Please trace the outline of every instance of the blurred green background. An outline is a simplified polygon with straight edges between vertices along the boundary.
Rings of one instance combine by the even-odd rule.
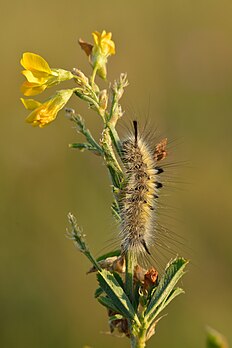
[[[90,74],[90,69],[86,57],[77,44],[78,37],[91,41],[91,31],[105,29],[112,32],[117,54],[109,59],[107,79],[112,80],[122,72],[127,72],[130,83],[122,102],[125,111],[125,125],[136,115],[156,121],[160,119],[168,135],[181,140],[182,146],[173,146],[171,150],[177,159],[182,157],[190,162],[188,170],[181,170],[181,180],[191,184],[178,184],[172,199],[180,209],[173,214],[176,219],[184,220],[177,231],[186,239],[186,247],[176,247],[179,254],[191,258],[192,263],[182,283],[186,293],[168,308],[169,315],[159,323],[156,334],[147,347],[204,347],[206,325],[211,325],[226,335],[231,342],[232,237],[231,233],[232,159],[231,153],[232,141],[232,5],[231,0],[222,0],[116,1],[43,1],[35,2],[22,0],[13,3],[4,1],[1,5],[1,138],[1,199],[0,210],[1,218],[0,269],[1,275],[0,298],[0,348],[68,348],[90,346],[94,348],[107,347],[129,347],[129,341],[103,334],[108,330],[105,310],[93,298],[96,282],[94,276],[85,274],[90,265],[65,236],[68,212],[73,211],[84,230],[94,254],[98,254],[116,230],[110,212],[111,196],[107,172],[99,158],[69,149],[67,144],[81,139],[61,111],[56,122],[43,129],[33,128],[24,122],[27,113],[21,104],[19,87],[23,81],[19,62],[23,52],[31,51],[42,55],[52,67],[68,69],[77,67]],[[101,121],[74,96],[68,105],[84,115],[88,126],[97,137],[101,129]],[[38,98],[42,100],[53,92],[54,88]],[[165,226],[165,217],[161,221]]]

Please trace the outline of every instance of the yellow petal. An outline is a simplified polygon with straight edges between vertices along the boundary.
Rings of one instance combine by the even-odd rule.
[[[26,78],[28,82],[33,83],[41,84],[41,81],[46,81],[46,78],[43,76],[46,74],[42,73],[41,72],[39,77],[37,76],[32,72],[28,70],[23,70],[22,73]],[[48,76],[47,73],[46,76]]]
[[[33,72],[29,70],[23,70],[21,73],[25,76],[28,82],[36,83],[38,84],[42,84],[48,80],[52,75],[49,74],[49,76],[47,73],[38,71],[33,71]],[[56,73],[52,74],[55,75],[55,74]]]
[[[68,89],[70,90],[61,90],[59,91],[54,95],[42,104],[40,102],[38,107],[32,111],[26,119],[26,122],[30,123],[34,126],[44,127],[45,126],[55,120],[57,116],[57,114],[66,104],[72,95],[73,93],[73,89]]]
[[[112,33],[111,32],[107,33],[106,32],[105,30],[104,30],[101,35],[102,37],[103,38],[105,39],[103,40],[107,39],[105,40],[110,40],[112,36]]]
[[[33,96],[39,94],[45,90],[47,86],[45,85],[39,85],[28,82],[24,82],[21,88],[22,93],[26,96]]]
[[[23,67],[27,70],[34,71],[39,71],[44,72],[48,74],[50,74],[52,73],[50,68],[47,62],[40,56],[36,54],[28,52],[27,52],[23,54],[23,57],[20,62]]]
[[[29,110],[33,110],[37,108],[41,105],[41,103],[33,99],[28,99],[20,98],[20,99],[25,107],[25,108]]]
[[[97,46],[99,46],[101,34],[99,32],[95,31],[92,33],[92,34],[94,41]]]
[[[42,126],[40,120],[39,116],[38,115],[36,112],[36,109],[35,111],[31,111],[33,112],[26,118],[26,122],[32,124],[34,126],[40,126],[40,127]],[[43,125],[45,125],[44,122]]]
[[[111,40],[107,41],[105,43],[105,40],[102,44],[102,49],[104,53],[105,51],[106,55],[111,55],[115,54],[115,45],[113,41]]]

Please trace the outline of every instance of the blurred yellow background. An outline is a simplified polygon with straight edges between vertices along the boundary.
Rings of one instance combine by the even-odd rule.
[[[185,252],[185,247],[176,248],[179,254],[191,258],[192,263],[181,284],[187,292],[167,308],[169,315],[159,323],[156,334],[147,347],[204,347],[206,325],[212,326],[225,334],[231,342],[232,238],[231,232],[232,162],[231,150],[232,144],[232,2],[228,0],[117,1],[44,1],[35,2],[22,0],[13,3],[4,1],[1,6],[1,135],[0,139],[1,163],[1,218],[0,269],[1,275],[0,298],[0,348],[67,348],[89,346],[95,348],[110,347],[129,347],[129,341],[103,334],[108,330],[106,312],[93,297],[96,281],[94,276],[85,274],[90,265],[65,236],[68,212],[72,210],[87,235],[88,243],[96,256],[116,231],[110,211],[111,195],[107,172],[99,158],[67,148],[68,143],[82,140],[61,111],[56,122],[43,129],[33,128],[24,122],[27,113],[19,100],[21,96],[19,88],[24,79],[19,73],[22,69],[19,63],[22,53],[26,51],[38,53],[48,61],[51,67],[69,69],[77,66],[89,75],[91,71],[86,58],[77,43],[79,37],[91,41],[91,31],[105,29],[112,32],[116,47],[116,56],[110,57],[108,67],[108,79],[112,80],[127,71],[130,84],[122,100],[123,107],[127,110],[124,123],[139,114],[140,118],[161,119],[168,135],[181,139],[182,146],[173,145],[172,150],[178,160],[178,150],[191,164],[181,180],[191,184],[178,184],[175,196],[181,208],[174,216],[185,221],[179,232],[185,238],[187,247],[191,252]],[[93,112],[87,109],[86,105],[74,97],[68,103],[85,117],[87,125],[98,137],[102,123]],[[37,99],[42,100],[57,88],[53,88]]]

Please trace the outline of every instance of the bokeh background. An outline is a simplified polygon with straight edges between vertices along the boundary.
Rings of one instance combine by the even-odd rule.
[[[126,110],[125,123],[137,115],[155,121],[160,118],[167,135],[180,140],[181,145],[172,147],[176,160],[185,158],[189,164],[186,172],[180,164],[180,179],[173,196],[179,209],[172,216],[185,222],[177,228],[187,243],[178,252],[192,260],[189,270],[182,283],[187,293],[172,304],[167,311],[169,315],[160,322],[156,334],[147,347],[205,347],[205,326],[209,325],[224,333],[231,343],[232,238],[231,234],[232,158],[231,154],[232,140],[232,4],[230,0],[201,0],[111,1],[42,1],[36,2],[23,0],[12,3],[5,1],[1,3],[1,56],[1,134],[0,141],[1,163],[1,185],[0,302],[0,347],[5,348],[68,348],[88,346],[95,348],[110,347],[128,347],[129,341],[103,334],[108,330],[105,310],[93,298],[96,282],[94,276],[85,274],[90,265],[65,236],[68,212],[73,211],[87,235],[88,241],[95,255],[99,254],[114,230],[110,209],[111,197],[108,175],[100,159],[88,153],[83,154],[68,148],[67,143],[80,141],[80,137],[61,111],[56,122],[43,129],[33,128],[24,122],[27,113],[19,101],[21,96],[19,87],[23,80],[19,62],[23,52],[30,51],[40,54],[54,67],[69,69],[79,67],[89,75],[91,70],[86,57],[77,44],[78,37],[91,41],[91,31],[105,29],[113,32],[117,54],[109,60],[108,79],[113,80],[122,72],[127,71],[130,83],[122,102]],[[102,122],[75,97],[68,103],[83,115],[89,127],[98,138]],[[42,100],[53,92],[55,88],[38,97]]]

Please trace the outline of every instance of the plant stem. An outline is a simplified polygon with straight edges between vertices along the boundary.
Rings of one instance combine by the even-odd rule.
[[[142,348],[146,347],[146,330],[147,332],[146,328],[142,328],[144,329],[141,329],[138,335],[139,336],[132,336],[131,341],[131,348]]]
[[[137,260],[136,256],[133,252],[129,250],[126,254],[126,263],[125,286],[127,295],[129,298],[132,304],[134,303],[134,270],[136,263],[137,265]],[[140,319],[142,321],[141,322],[138,328],[133,327],[133,323],[129,326],[131,326],[130,332],[131,330],[131,348],[144,348],[146,345],[146,341],[147,327],[145,323],[142,315]]]
[[[113,143],[115,147],[120,158],[122,157],[122,155],[121,142],[117,132],[114,126],[111,125],[111,122],[108,122],[108,126],[110,130],[110,135]]]
[[[98,71],[98,67],[96,64],[93,70],[92,74],[90,78],[91,87],[93,87],[96,75],[97,69]]]
[[[116,188],[121,188],[121,184],[124,178],[122,170],[118,162],[113,149],[112,144],[112,140],[110,135],[110,131],[108,127],[106,127],[103,131],[102,135],[101,144],[107,166],[109,170],[113,184]]]
[[[78,125],[79,130],[85,137],[88,142],[92,147],[94,149],[101,155],[103,155],[103,153],[102,149],[97,142],[93,137],[89,130],[86,127],[84,121],[80,115],[76,114],[75,113],[72,117],[73,121]],[[70,147],[74,147],[76,146],[72,146]],[[76,144],[71,144],[74,145]]]
[[[133,280],[134,274],[134,269],[136,262],[136,258],[133,252],[132,251],[128,251],[126,254],[126,276],[125,274],[126,280],[125,278],[126,284],[125,282],[126,292],[127,294],[132,303],[133,303],[134,297]]]
[[[83,92],[79,92],[79,90],[76,90],[74,93],[81,99],[86,101],[90,104],[88,105],[94,106],[96,110],[98,110],[99,106],[98,102],[91,97],[87,95],[83,94]]]

